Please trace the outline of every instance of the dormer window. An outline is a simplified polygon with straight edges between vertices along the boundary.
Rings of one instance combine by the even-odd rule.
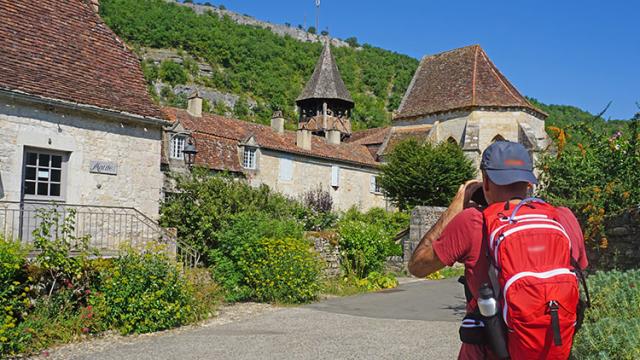
[[[184,156],[183,152],[186,142],[186,137],[181,135],[176,135],[171,138],[170,147],[170,159],[183,160]]]
[[[245,169],[254,170],[256,169],[256,148],[252,147],[245,146],[244,148],[243,155],[243,166]]]

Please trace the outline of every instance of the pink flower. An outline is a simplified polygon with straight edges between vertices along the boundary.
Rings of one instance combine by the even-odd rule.
[[[89,329],[88,327],[84,327],[83,329],[82,327],[82,333],[86,334],[89,333]]]

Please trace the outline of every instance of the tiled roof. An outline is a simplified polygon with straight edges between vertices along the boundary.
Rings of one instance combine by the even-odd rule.
[[[420,142],[424,142],[428,141],[431,129],[431,125],[420,125],[422,126],[400,127],[393,127],[378,151],[378,154],[383,156],[389,154],[394,149],[396,145],[403,141],[410,139],[414,139]]]
[[[324,138],[313,136],[311,150],[302,149],[296,145],[296,133],[292,131],[286,131],[281,135],[268,126],[210,114],[205,114],[201,117],[193,117],[186,110],[171,108],[165,109],[171,119],[179,121],[184,128],[192,132],[199,152],[195,163],[208,166],[213,169],[236,171],[241,171],[240,157],[238,153],[238,145],[253,136],[258,146],[268,149],[304,156],[314,157],[372,167],[379,166],[365,145],[353,143],[342,143],[338,145],[327,144]]]
[[[346,141],[350,143],[355,143],[365,145],[379,144],[383,143],[385,138],[389,134],[391,127],[384,127],[382,128],[375,128],[358,131],[354,132],[351,137]]]
[[[297,99],[296,102],[312,99],[337,99],[353,103],[351,96],[344,83],[341,76],[335,61],[331,53],[330,45],[326,41],[311,78],[307,83],[301,94]]]
[[[81,0],[48,0],[28,1],[0,0],[0,89],[22,92],[39,97],[59,100],[148,117],[162,119],[161,111],[149,96],[138,59],[103,22],[88,3]]]
[[[461,109],[467,109],[480,107],[517,108],[531,111],[542,117],[546,117],[545,113],[530,104],[494,65],[479,45],[472,45],[423,58],[403,99],[395,120],[409,119],[427,115]]]

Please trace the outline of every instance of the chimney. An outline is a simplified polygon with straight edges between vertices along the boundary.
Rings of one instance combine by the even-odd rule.
[[[89,2],[91,6],[96,13],[99,13],[100,1],[101,0],[89,0]]]
[[[202,99],[199,95],[198,91],[194,90],[189,96],[188,99],[187,112],[191,115],[195,117],[201,117],[202,115]]]
[[[338,130],[332,129],[334,130],[329,130],[325,132],[326,143],[334,145],[339,145],[341,142],[341,134],[339,130]]]
[[[301,148],[307,150],[311,150],[312,136],[311,131],[310,131],[306,129],[298,129],[296,135],[296,145]]]
[[[284,126],[285,120],[281,111],[277,110],[279,111],[274,111],[274,112],[271,119],[271,128],[276,132],[280,134],[284,134]]]

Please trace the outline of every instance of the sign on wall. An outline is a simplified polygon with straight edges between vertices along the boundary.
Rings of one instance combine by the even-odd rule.
[[[117,165],[115,162],[95,160],[90,161],[90,172],[93,173],[102,174],[117,175]]]

